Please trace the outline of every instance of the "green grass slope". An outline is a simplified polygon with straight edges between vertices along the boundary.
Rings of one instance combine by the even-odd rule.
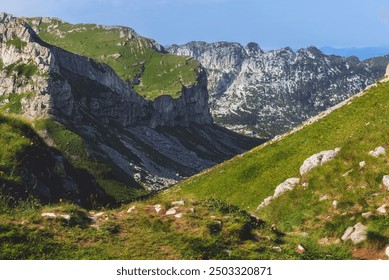
[[[38,31],[39,35],[44,41],[69,51],[83,55],[94,59],[100,62],[110,65],[122,79],[133,84],[137,92],[146,98],[152,100],[161,95],[170,95],[177,99],[181,94],[183,85],[189,86],[195,83],[198,75],[199,65],[195,60],[185,57],[162,53],[156,49],[155,44],[152,40],[135,35],[130,37],[123,35],[129,32],[135,33],[128,28],[122,27],[116,27],[109,28],[92,24],[70,24],[59,20],[53,19],[41,22],[37,18],[25,19],[32,27]]]
[[[90,212],[75,205],[64,203],[43,206],[31,201],[10,205],[6,196],[0,196],[0,247],[0,258],[7,259],[227,259],[371,259],[386,258],[384,251],[389,242],[389,216],[378,212],[378,207],[389,203],[388,191],[382,185],[382,176],[389,173],[389,164],[387,156],[376,158],[367,153],[378,146],[389,147],[389,83],[381,83],[353,101],[313,124],[278,141],[257,148],[187,180],[151,198],[129,204],[116,209],[96,209]],[[300,178],[302,183],[293,190],[285,192],[265,208],[255,210],[262,200],[273,193],[276,186],[289,177],[300,177],[299,168],[305,159],[315,153],[341,146],[341,151],[334,160],[312,170]],[[347,228],[360,222],[367,227],[367,239],[357,245],[340,239]],[[56,213],[56,218],[41,217],[44,212]],[[367,162],[363,168],[358,165],[361,161]],[[183,199],[184,204],[172,202]],[[62,215],[69,215],[71,219],[65,219]],[[361,215],[369,211],[371,216]],[[304,252],[295,248],[304,247]],[[156,205],[160,207],[161,211],[156,211]]]
[[[377,209],[384,204],[389,205],[389,193],[382,185],[382,179],[385,174],[389,174],[389,162],[386,156],[376,158],[367,154],[378,146],[389,147],[389,83],[379,83],[377,87],[370,89],[367,93],[316,122],[274,143],[266,144],[189,179],[179,184],[171,190],[167,197],[184,195],[197,198],[214,197],[234,204],[257,215],[266,222],[273,224],[282,232],[287,234],[293,243],[303,242],[315,250],[319,243],[336,244],[347,228],[360,222],[368,227],[368,239],[362,245],[354,246],[347,242],[343,245],[352,247],[354,258],[382,258],[384,248],[389,242],[389,215],[378,214]],[[316,153],[340,147],[341,151],[334,160],[312,170],[303,176],[299,175],[299,169],[305,159]],[[288,191],[276,199],[267,207],[257,210],[257,206],[267,197],[273,195],[276,186],[291,177],[301,177],[301,182],[294,191]],[[364,218],[362,213],[371,212],[372,217]],[[367,162],[363,169],[358,165],[363,161]],[[332,205],[336,200],[337,206]]]

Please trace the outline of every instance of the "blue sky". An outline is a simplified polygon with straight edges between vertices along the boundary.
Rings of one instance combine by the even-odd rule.
[[[350,47],[389,46],[389,0],[328,0],[324,1],[304,0],[149,0],[7,0],[1,0],[0,11],[8,12],[18,16],[53,16],[61,18],[72,23],[95,23],[111,25],[122,25],[132,27],[141,35],[155,39],[161,44],[166,45],[174,43],[185,43],[192,40],[200,40],[209,42],[220,41],[232,41],[244,44],[252,41],[259,43],[264,49],[271,49],[289,46],[297,48],[313,45],[317,46]]]

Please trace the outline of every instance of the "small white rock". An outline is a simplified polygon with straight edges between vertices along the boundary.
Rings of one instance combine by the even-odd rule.
[[[41,216],[44,217],[54,218],[57,217],[55,213],[51,213],[45,212],[47,213],[42,213]]]
[[[136,206],[132,206],[128,209],[127,213],[130,213],[136,209]]]
[[[277,252],[282,252],[282,251],[281,247],[277,246],[272,247],[273,250]]]
[[[62,215],[60,215],[61,217],[67,221],[70,221],[71,218],[70,215],[66,214]]]
[[[160,204],[156,204],[158,205],[154,205],[154,208],[157,213],[159,213],[160,212],[162,208]]]
[[[183,214],[184,213],[179,213],[175,215],[175,218],[179,219],[177,218],[182,218]]]
[[[166,213],[166,215],[175,215],[177,212],[175,208],[170,208]]]
[[[385,175],[384,177],[383,175],[383,179],[382,182],[385,188],[389,191],[389,175]]]
[[[320,197],[319,201],[322,201],[330,199],[329,198],[329,196],[328,195],[324,195]]]
[[[372,216],[372,212],[364,212],[366,213],[362,213],[362,217],[366,218],[366,219],[371,217]]]
[[[336,209],[338,205],[338,201],[334,200],[332,203],[333,208],[335,208]]]
[[[386,155],[386,151],[384,147],[380,146],[381,147],[378,147],[374,150],[370,151],[368,154],[372,156],[377,158],[382,155]]]
[[[359,163],[359,167],[362,168],[366,166],[366,162],[365,161],[362,161]]]
[[[300,253],[304,253],[306,250],[303,246],[299,244],[299,245],[296,246],[296,252]]]
[[[389,246],[387,246],[385,252],[385,253],[388,257],[389,259]]]
[[[104,215],[105,213],[104,212],[100,212],[94,215],[96,217],[100,217]]]
[[[185,202],[182,200],[178,201],[175,201],[171,203],[171,205],[176,206],[181,206],[185,205]]]
[[[383,205],[377,209],[377,212],[381,214],[386,214],[387,212],[386,207],[387,209],[387,205],[385,204]]]

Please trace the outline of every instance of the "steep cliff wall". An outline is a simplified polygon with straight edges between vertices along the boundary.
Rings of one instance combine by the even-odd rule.
[[[64,125],[64,127],[47,122],[37,126],[40,134],[47,143],[59,149],[65,149],[69,160],[77,163],[81,158],[80,153],[89,156],[91,162],[97,161],[108,166],[111,171],[101,172],[99,182],[119,180],[124,193],[133,187],[138,189],[142,187],[151,190],[169,186],[181,179],[199,172],[248,149],[262,142],[233,133],[214,125],[208,105],[207,77],[205,71],[198,67],[196,80],[189,84],[181,83],[181,96],[174,98],[165,94],[150,101],[138,94],[130,83],[121,79],[110,66],[80,55],[72,53],[42,41],[24,20],[1,13],[0,18],[0,113],[23,115],[34,122],[41,119],[52,119]],[[93,167],[84,162],[80,165],[94,172]],[[108,188],[112,193],[112,186],[108,183]]]

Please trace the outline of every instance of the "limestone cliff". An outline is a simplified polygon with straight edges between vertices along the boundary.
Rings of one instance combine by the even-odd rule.
[[[217,123],[235,131],[265,137],[272,137],[294,128],[305,120],[335,105],[353,95],[383,76],[389,60],[389,56],[382,57],[361,61],[355,57],[343,57],[323,54],[320,50],[314,47],[310,47],[296,51],[288,48],[264,52],[256,43],[251,43],[246,46],[237,43],[223,42],[212,43],[198,42],[191,42],[182,46],[174,45],[167,50],[171,53],[195,58],[203,65],[207,72],[209,79],[208,88],[210,95],[210,105],[212,113]]]
[[[177,99],[163,94],[152,101],[144,99],[135,91],[130,83],[122,80],[111,67],[86,57],[72,53],[42,41],[29,25],[25,21],[6,14],[0,14],[0,92],[2,112],[20,114],[32,120],[50,118],[65,125],[67,129],[82,137],[87,154],[92,158],[111,166],[125,184],[141,186],[150,189],[157,189],[168,186],[185,177],[196,173],[247,149],[261,142],[238,135],[214,125],[209,109],[206,73],[203,69],[199,68],[196,82],[190,85],[182,85],[182,93]],[[53,142],[50,135],[43,134],[46,141]]]

